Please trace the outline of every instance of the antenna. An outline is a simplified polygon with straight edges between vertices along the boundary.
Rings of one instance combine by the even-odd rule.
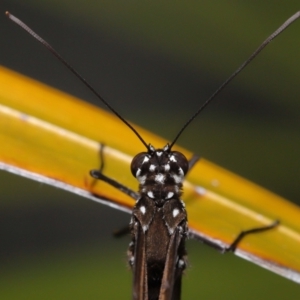
[[[274,39],[283,31],[290,25],[300,17],[300,11],[298,11],[286,21],[266,39],[250,56],[233,74],[216,90],[192,116],[183,126],[175,137],[173,141],[170,145],[170,149],[171,149],[183,132],[190,124],[218,94],[237,76],[255,57]]]
[[[134,127],[119,114],[101,95],[88,83],[86,79],[81,76],[78,71],[71,66],[52,46],[43,39],[28,26],[23,22],[7,11],[5,14],[10,20],[19,26],[24,30],[31,36],[41,43],[44,46],[55,56],[72,72],[75,76],[87,86],[89,90],[91,90],[102,103],[106,105],[108,109],[118,117],[121,121],[127,125],[139,139],[144,145],[147,149],[149,152],[150,150],[149,145],[148,145]]]
[[[188,120],[179,131],[170,145],[168,149],[170,151],[181,135],[190,124],[206,107],[211,102],[252,60],[274,39],[290,25],[300,17],[300,11],[298,11],[287,20],[264,41],[250,56],[234,73],[213,93]],[[43,45],[66,66],[69,70],[91,90],[101,102],[105,104],[125,125],[127,125],[139,139],[147,149],[149,151],[151,151],[150,145],[148,145],[134,127],[119,114],[80,74],[50,45],[36,33],[24,23],[20,20],[8,12],[6,12],[7,17],[12,21],[23,29]]]

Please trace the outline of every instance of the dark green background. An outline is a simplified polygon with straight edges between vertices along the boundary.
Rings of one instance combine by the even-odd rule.
[[[30,25],[67,58],[124,117],[168,138],[172,139],[188,117],[251,53],[262,41],[286,19],[299,9],[299,1],[107,1],[35,1],[5,0],[0,2],[0,63],[39,80],[99,105],[90,92],[44,49],[26,34],[5,18],[4,11],[9,10]],[[130,299],[131,275],[126,265],[126,252],[128,237],[118,240],[111,238],[111,232],[128,222],[129,216],[55,189],[1,172],[0,227],[0,299]],[[300,125],[299,76],[300,20],[269,46],[198,118],[183,135],[179,143],[193,151],[295,202],[300,200],[299,182],[300,164],[298,156],[300,145],[299,133]],[[190,265],[184,279],[184,299],[299,299],[300,289],[298,285],[231,255],[221,255],[214,250],[189,240],[188,245]]]

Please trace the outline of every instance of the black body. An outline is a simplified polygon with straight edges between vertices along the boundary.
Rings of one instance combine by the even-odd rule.
[[[148,152],[138,154],[132,161],[131,168],[133,175],[137,178],[140,183],[139,190],[140,197],[137,201],[133,209],[130,225],[132,240],[130,244],[128,252],[129,262],[133,269],[134,276],[133,299],[180,299],[181,281],[181,276],[186,264],[186,259],[185,240],[188,234],[187,221],[187,215],[182,200],[180,199],[182,186],[182,182],[188,170],[188,161],[181,153],[170,151],[169,144],[162,149],[155,150],[151,145]]]

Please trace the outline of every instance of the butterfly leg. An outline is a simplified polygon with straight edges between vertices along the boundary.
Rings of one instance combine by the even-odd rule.
[[[99,144],[100,146],[99,155],[100,161],[100,165],[98,170],[101,174],[103,172],[104,166],[104,158],[103,151],[105,147],[105,145],[101,143]],[[94,187],[97,182],[97,178],[96,178],[90,174],[94,179],[91,184],[91,187]]]
[[[135,192],[127,187],[116,181],[111,178],[108,177],[103,174],[104,164],[104,151],[105,145],[101,143],[100,146],[99,156],[100,158],[100,165],[99,169],[95,169],[90,171],[90,175],[96,180],[92,184],[93,186],[97,181],[97,180],[101,180],[111,185],[117,189],[123,192],[131,197],[135,200],[139,199],[139,195]],[[121,237],[130,233],[130,227],[127,225],[115,231],[113,234],[116,237]]]
[[[210,246],[214,247],[215,248],[223,253],[230,252],[234,252],[236,249],[238,245],[244,237],[250,234],[259,233],[265,231],[270,230],[276,227],[280,224],[279,220],[275,220],[272,224],[264,226],[254,228],[247,230],[241,231],[239,234],[232,243],[228,246],[222,246],[204,238],[198,237],[195,234],[191,233],[188,235],[192,238],[199,239]],[[189,161],[189,171],[191,170],[194,165],[198,162],[200,158],[198,155],[194,154]]]
[[[236,238],[231,244],[231,245],[225,248],[224,247],[224,252],[234,252],[236,249],[238,245],[244,237],[251,234],[258,233],[265,231],[270,230],[276,227],[280,224],[279,220],[277,220],[275,221],[269,225],[264,226],[260,227],[253,228],[248,230],[242,231],[240,233]]]
[[[191,229],[189,232],[189,238],[192,238],[198,240],[211,247],[214,248],[222,253],[230,252],[234,252],[243,238],[248,235],[258,233],[276,228],[280,223],[280,222],[278,219],[269,225],[258,227],[252,228],[247,230],[241,231],[232,243],[228,246],[222,245],[216,241],[207,238],[207,237],[199,235],[199,233],[193,232]]]
[[[117,181],[105,175],[98,170],[91,170],[90,173],[91,176],[96,179],[101,180],[105,182],[119,190],[124,193],[136,200],[138,200],[139,196],[140,195],[129,188],[123,185]]]
[[[103,151],[105,147],[105,145],[104,144],[100,144],[100,152],[99,150],[100,161],[101,161],[99,169],[95,169],[90,171],[90,175],[94,178],[98,180],[101,180],[116,188],[117,189],[133,198],[134,200],[138,200],[139,196],[139,194],[127,187],[123,185],[117,181],[103,174],[104,164],[104,158]]]

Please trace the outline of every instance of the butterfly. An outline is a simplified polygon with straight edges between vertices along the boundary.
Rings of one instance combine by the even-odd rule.
[[[136,201],[132,214],[130,229],[132,237],[128,252],[129,263],[133,270],[133,299],[180,299],[181,281],[182,274],[186,266],[186,259],[185,240],[190,234],[188,230],[187,217],[184,204],[181,198],[182,183],[186,175],[198,160],[197,155],[187,159],[181,152],[171,150],[178,139],[187,127],[243,68],[255,58],[260,51],[289,25],[299,17],[299,13],[295,14],[268,38],[262,44],[219,88],[191,117],[183,126],[171,143],[166,144],[163,148],[156,149],[151,144],[147,144],[137,130],[127,121],[82,78],[74,68],[70,65],[46,42],[21,21],[7,12],[9,18],[24,29],[44,45],[68,67],[127,127],[132,131],[145,147],[145,152],[138,153],[134,158],[131,164],[131,172],[137,179],[139,183],[139,189],[137,193],[111,178],[106,176],[102,169],[90,171],[92,176],[109,184],[130,196]],[[245,235],[272,229],[279,225],[277,220],[268,225],[242,231],[228,247],[221,246],[212,239],[201,236],[197,237],[203,241],[223,251],[235,251],[238,244]],[[100,154],[105,146],[101,145]]]

